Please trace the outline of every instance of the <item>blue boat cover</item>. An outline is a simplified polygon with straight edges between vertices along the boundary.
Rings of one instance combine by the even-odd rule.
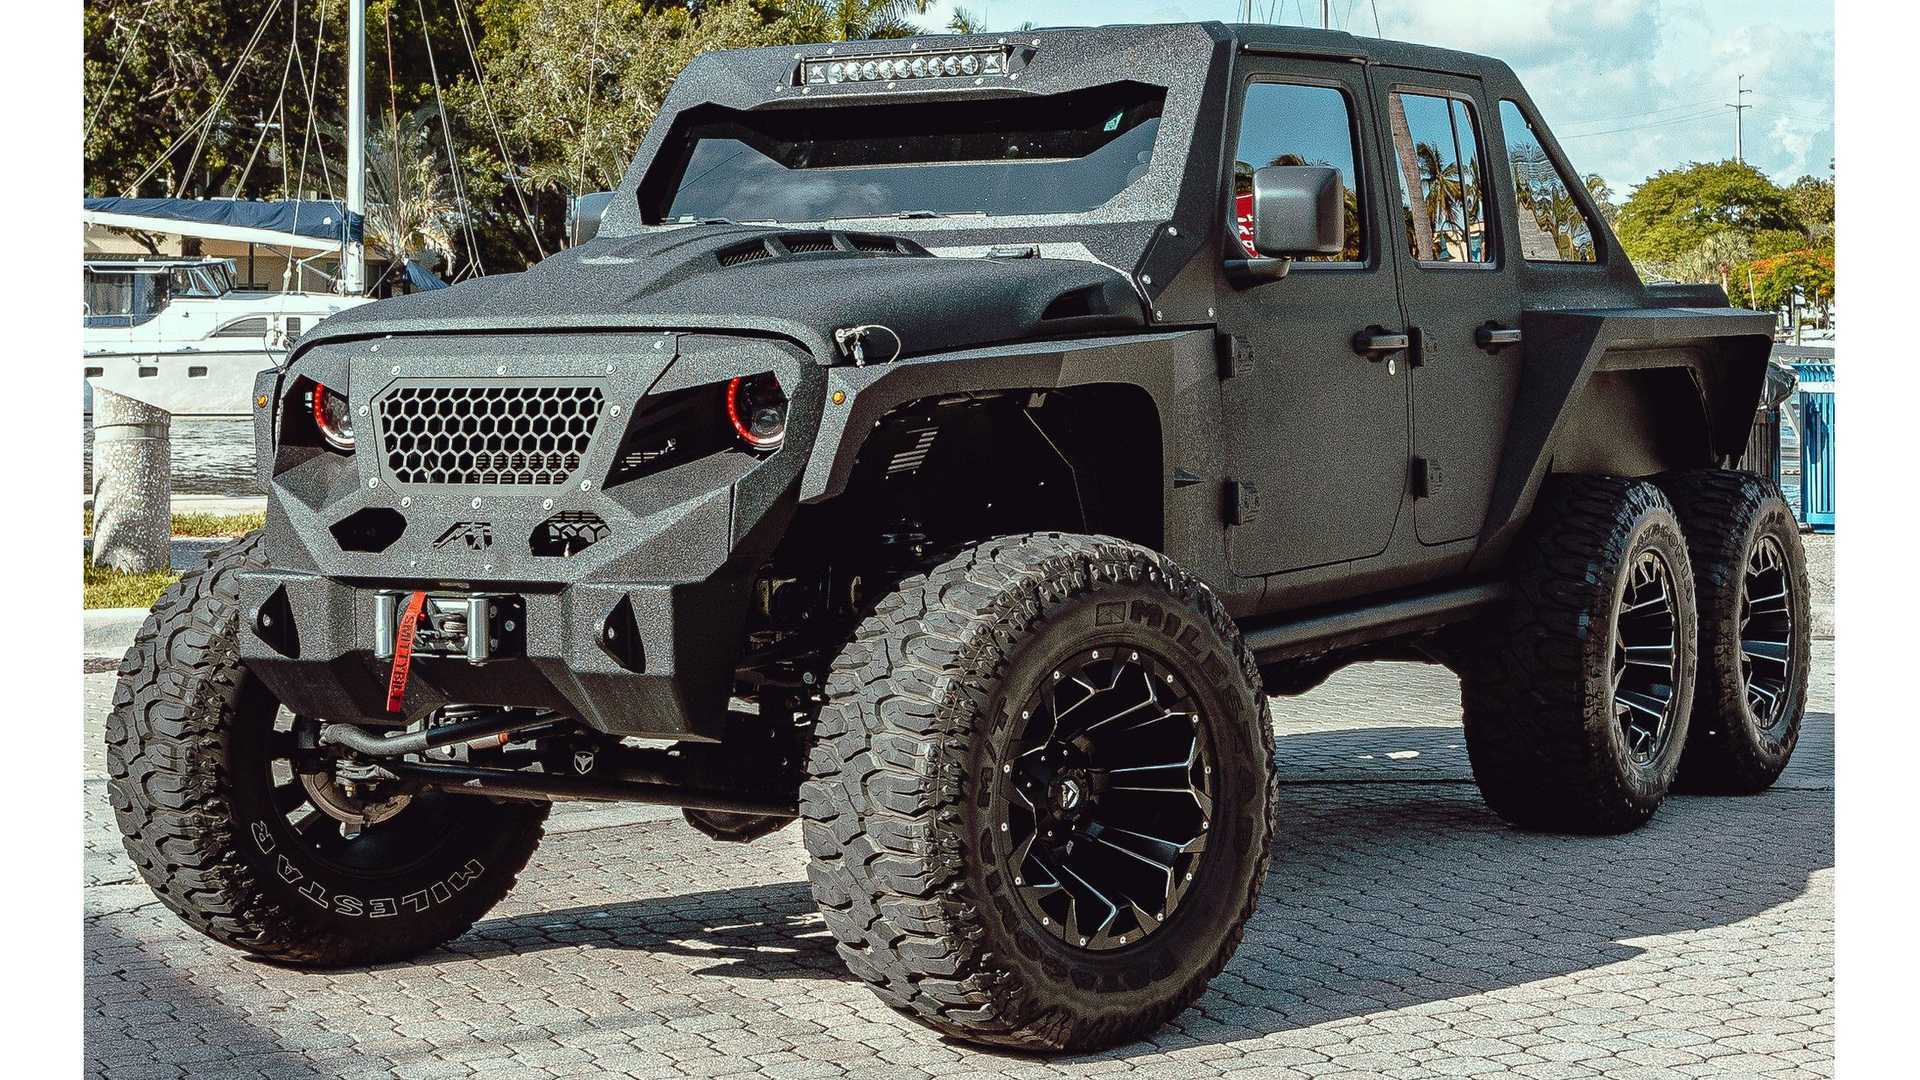
[[[412,288],[416,291],[423,291],[445,288],[449,285],[430,270],[410,259],[405,261],[405,273]]]
[[[343,203],[328,200],[259,201],[255,200],[139,198],[108,197],[84,199],[84,208],[89,211],[151,217],[168,220],[261,229],[341,242],[345,241],[348,216]],[[364,227],[356,227],[356,237]]]

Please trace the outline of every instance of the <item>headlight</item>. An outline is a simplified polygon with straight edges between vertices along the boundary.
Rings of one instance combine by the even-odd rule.
[[[777,448],[784,438],[787,401],[770,374],[748,377],[734,377],[728,384],[725,401],[727,419],[738,437],[749,446],[758,450],[771,450]]]
[[[351,453],[356,445],[348,401],[344,395],[316,382],[310,394],[310,407],[316,426],[327,443],[335,449]]]

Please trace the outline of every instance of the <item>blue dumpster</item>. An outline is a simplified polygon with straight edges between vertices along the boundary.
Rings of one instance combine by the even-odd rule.
[[[1794,365],[1800,382],[1797,396],[1800,419],[1801,489],[1800,506],[1802,523],[1819,532],[1832,532],[1835,524],[1835,423],[1834,364],[1830,361],[1800,361]]]

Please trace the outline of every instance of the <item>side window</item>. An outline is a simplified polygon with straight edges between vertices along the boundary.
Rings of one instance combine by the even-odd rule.
[[[1396,92],[1389,95],[1389,109],[1403,211],[1406,217],[1410,252],[1419,262],[1469,264],[1494,262],[1494,253],[1488,232],[1482,168],[1474,116],[1470,104],[1452,97]]]
[[[1529,260],[1593,263],[1597,261],[1592,225],[1571,194],[1569,184],[1549,156],[1533,128],[1514,101],[1500,101],[1501,124],[1504,129],[1518,214],[1517,230],[1524,257]]]
[[[1355,131],[1348,97],[1335,87],[1255,81],[1247,89],[1234,165],[1233,192],[1237,235],[1249,258],[1258,257],[1252,245],[1251,210],[1252,176],[1256,169],[1271,165],[1322,165],[1341,170],[1347,216],[1345,250],[1339,255],[1311,256],[1303,261],[1349,263],[1364,261],[1367,249],[1363,216],[1359,212]]]
[[[240,319],[229,323],[218,329],[213,336],[221,338],[236,337],[259,337],[265,335],[268,329],[268,319],[264,316],[255,316]]]

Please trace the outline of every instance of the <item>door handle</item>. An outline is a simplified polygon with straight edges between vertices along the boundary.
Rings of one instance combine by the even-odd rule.
[[[1409,363],[1417,365],[1420,361],[1420,331],[1412,326],[1401,332],[1389,331],[1376,324],[1354,334],[1351,345],[1355,353],[1375,362],[1385,359],[1389,376],[1397,374],[1395,355],[1404,352],[1408,354]]]
[[[1403,351],[1409,348],[1411,341],[1410,334],[1403,332],[1390,332],[1376,325],[1355,333],[1352,339],[1353,352],[1375,361],[1382,359],[1392,353]]]
[[[1474,339],[1477,346],[1490,354],[1497,354],[1505,348],[1520,344],[1522,340],[1522,331],[1518,328],[1503,326],[1492,319],[1477,328],[1474,333]]]

